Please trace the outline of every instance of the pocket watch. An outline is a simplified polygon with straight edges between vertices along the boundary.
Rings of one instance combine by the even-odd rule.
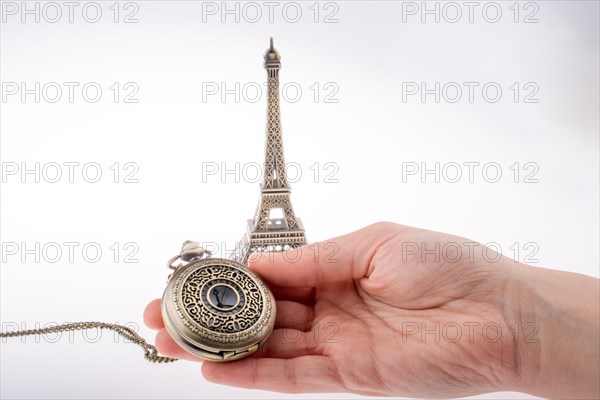
[[[212,361],[230,361],[245,357],[256,351],[267,340],[273,329],[276,311],[275,300],[270,290],[260,277],[244,265],[230,259],[214,258],[196,242],[185,241],[180,254],[169,260],[168,266],[175,271],[170,275],[161,301],[161,310],[166,330],[176,343],[186,351],[198,357]]]

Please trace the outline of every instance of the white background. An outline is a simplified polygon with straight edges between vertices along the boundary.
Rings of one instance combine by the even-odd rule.
[[[204,15],[202,2],[137,2],[136,23],[122,23],[123,17],[136,9],[120,4],[119,22],[114,22],[113,2],[99,2],[103,13],[97,24],[84,21],[81,2],[70,24],[66,5],[58,23],[7,13],[2,5],[0,81],[22,83],[79,82],[72,104],[65,89],[58,103],[10,95],[1,102],[1,159],[4,172],[12,165],[80,162],[72,184],[66,175],[57,183],[18,174],[3,177],[1,196],[1,241],[31,248],[51,243],[78,242],[72,263],[65,248],[58,262],[28,256],[2,254],[0,322],[32,328],[39,324],[94,320],[129,324],[153,341],[153,332],[142,325],[142,312],[147,302],[161,296],[168,272],[164,265],[186,238],[233,245],[241,236],[259,198],[258,183],[244,181],[243,165],[263,161],[266,92],[258,102],[215,95],[201,99],[206,82],[226,83],[227,88],[265,80],[262,57],[271,35],[282,57],[281,83],[297,82],[303,92],[298,102],[281,102],[286,159],[301,166],[302,176],[293,186],[292,204],[304,223],[310,241],[324,240],[382,219],[457,234],[484,243],[494,242],[511,258],[518,247],[520,262],[535,248],[529,263],[599,276],[598,173],[599,101],[598,2],[535,1],[537,24],[522,22],[535,9],[520,3],[519,23],[514,22],[513,2],[499,2],[503,16],[494,24],[482,17],[483,1],[475,11],[471,24],[465,6],[458,23],[447,22],[455,13],[448,8],[437,24],[431,14],[423,24],[420,14],[403,16],[403,3],[346,1],[330,6],[320,3],[317,23],[311,2],[301,3],[302,15],[297,23],[286,22],[279,4],[271,24],[265,5],[261,21],[251,23],[254,13],[239,16]],[[1,398],[239,398],[324,397],[320,395],[291,396],[219,386],[204,382],[197,364],[151,365],[144,360],[140,349],[105,332],[96,343],[94,332],[64,335],[58,342],[14,339],[1,344]],[[402,177],[403,162],[433,167],[435,163],[499,163],[503,175],[497,183],[488,183],[479,168],[470,184],[465,166],[462,179],[455,184],[431,175]],[[465,90],[457,103],[413,96],[403,102],[403,82],[447,83],[480,82],[472,104]],[[109,85],[136,83],[138,103],[115,102]],[[536,103],[513,102],[513,84],[537,84]],[[232,169],[238,161],[241,175],[202,177],[202,167],[212,163]],[[98,183],[87,183],[81,173],[81,165],[97,162],[104,173]],[[495,81],[504,91],[496,104],[482,99],[481,86]],[[96,81],[104,91],[95,104],[83,100],[81,86]],[[97,243],[103,252],[99,262],[87,262],[80,251],[85,243]],[[138,183],[124,183],[123,165],[136,163]],[[523,183],[526,162],[537,164],[536,183]],[[324,182],[324,163],[335,163],[337,183]],[[336,103],[324,102],[327,82],[337,84]],[[124,261],[129,241],[139,247],[132,264]],[[524,398],[524,394],[496,393],[479,398]],[[517,184],[510,166],[517,161],[522,169]],[[114,184],[113,163],[120,163],[122,173]],[[316,103],[310,86],[317,82],[321,89]],[[337,23],[323,23],[324,16],[333,12]],[[315,178],[314,164],[319,163],[321,175]],[[121,248],[115,263],[114,242]]]

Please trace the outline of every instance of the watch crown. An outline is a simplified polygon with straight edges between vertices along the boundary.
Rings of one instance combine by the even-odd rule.
[[[205,250],[201,247],[199,242],[195,241],[190,241],[188,240],[183,243],[179,258],[185,262],[189,262],[206,257],[210,257],[212,253],[207,250]]]
[[[171,258],[167,263],[167,267],[175,271],[184,265],[180,262],[176,266],[175,263],[181,261],[188,263],[199,260],[203,258],[208,258],[213,254],[209,251],[204,249],[200,246],[199,242],[195,241],[186,240],[182,245],[181,250],[179,254]],[[169,282],[173,274],[170,274],[167,279]]]

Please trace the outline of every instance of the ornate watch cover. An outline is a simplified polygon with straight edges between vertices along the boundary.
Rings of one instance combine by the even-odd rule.
[[[190,263],[176,270],[169,280],[162,299],[162,313],[166,329],[176,342],[189,352],[202,358],[214,361],[227,361],[242,358],[254,352],[269,336],[273,328],[276,311],[273,295],[261,279],[246,267],[232,260],[214,258],[208,258]]]

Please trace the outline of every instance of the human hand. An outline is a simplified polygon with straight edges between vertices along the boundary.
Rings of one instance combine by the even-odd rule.
[[[249,265],[269,284],[277,300],[277,314],[274,333],[260,351],[245,359],[229,363],[203,363],[202,371],[206,379],[213,382],[241,387],[288,392],[350,392],[371,395],[390,395],[438,397],[463,396],[492,391],[515,390],[544,395],[557,393],[563,396],[575,392],[551,390],[547,378],[555,375],[552,369],[542,366],[542,338],[550,344],[556,339],[541,330],[549,321],[535,312],[534,301],[525,289],[530,269],[469,240],[450,235],[388,223],[379,223],[350,234],[284,254],[280,253],[264,255]],[[146,308],[145,319],[150,327],[159,329],[155,343],[160,352],[171,357],[199,360],[180,349],[165,331],[160,314],[160,300],[155,300]],[[582,396],[597,392],[597,383],[584,391],[577,392]],[[597,331],[587,335],[591,341],[597,336]]]

